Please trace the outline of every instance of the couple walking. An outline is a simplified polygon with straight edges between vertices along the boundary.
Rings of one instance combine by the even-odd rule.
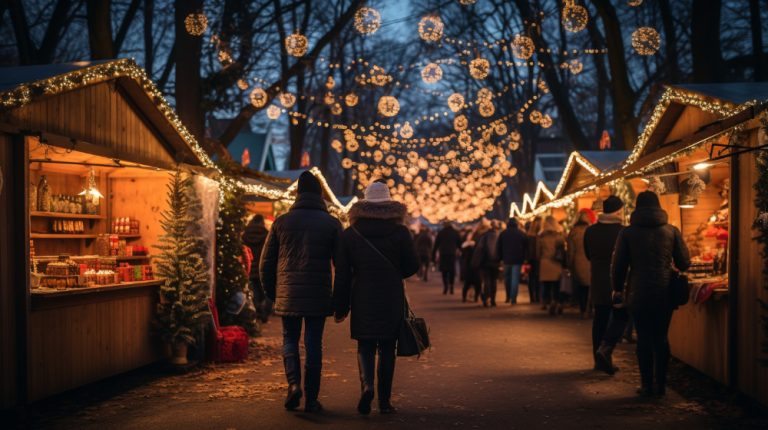
[[[358,342],[358,362],[361,385],[361,395],[357,409],[362,414],[369,414],[374,396],[375,356],[379,356],[377,374],[379,411],[384,414],[395,412],[391,399],[396,356],[396,339],[404,317],[405,298],[402,280],[418,272],[418,262],[412,238],[405,224],[406,208],[400,203],[391,200],[389,190],[384,183],[373,182],[365,191],[365,198],[352,207],[349,214],[351,227],[343,231],[341,223],[327,212],[319,181],[310,172],[304,172],[299,178],[296,202],[287,213],[276,219],[266,241],[260,264],[261,280],[267,296],[275,302],[275,313],[283,319],[283,355],[286,378],[289,385],[284,407],[289,410],[297,409],[304,395],[306,412],[321,412],[322,406],[318,400],[321,380],[322,356],[322,339],[326,318],[333,315],[337,323],[343,322],[351,311],[351,337]],[[306,354],[304,369],[304,391],[301,390],[301,370],[299,348],[302,324]]]

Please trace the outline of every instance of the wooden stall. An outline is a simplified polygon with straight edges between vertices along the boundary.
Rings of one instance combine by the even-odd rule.
[[[160,282],[153,274],[152,253],[162,231],[158,220],[166,205],[166,186],[171,172],[180,167],[188,171],[204,171],[203,153],[138,66],[128,60],[105,61],[0,69],[0,157],[4,185],[0,191],[0,370],[0,410],[21,405],[154,362],[162,352],[150,333]]]

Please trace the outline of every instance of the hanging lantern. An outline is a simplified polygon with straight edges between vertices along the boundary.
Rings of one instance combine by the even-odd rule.
[[[266,113],[268,118],[272,120],[275,120],[279,118],[281,114],[281,110],[278,106],[274,105],[270,105],[267,109]]]
[[[654,55],[659,49],[661,41],[659,33],[653,27],[640,27],[632,33],[631,39],[631,43],[636,52],[641,55]]]
[[[697,173],[692,173],[689,177],[681,183],[680,187],[679,202],[679,207],[686,209],[693,208],[698,203],[698,199],[702,193],[706,188],[706,184]]]
[[[268,100],[268,95],[264,89],[260,87],[255,87],[251,92],[249,96],[250,101],[253,106],[257,108],[261,108],[267,104]]]
[[[493,103],[489,101],[488,102],[484,102],[479,104],[478,107],[478,111],[482,117],[488,117],[492,116],[495,112],[495,107]]]
[[[86,186],[84,188],[78,195],[84,196],[86,200],[90,200],[94,205],[98,205],[99,199],[104,197],[96,187],[96,177],[94,169],[90,168],[88,173]]]
[[[292,93],[288,92],[284,92],[279,94],[278,99],[283,106],[287,109],[289,109],[294,106],[295,102],[296,102],[296,98]]]
[[[239,89],[244,90],[248,89],[249,85],[247,81],[246,80],[241,78],[237,80],[237,85]]]
[[[347,106],[352,107],[356,106],[358,103],[359,99],[356,93],[352,92],[348,93],[345,97],[345,102]]]
[[[334,88],[335,84],[336,84],[335,79],[331,76],[329,75],[326,80],[325,87],[326,85],[326,88],[330,90],[330,89]]]
[[[381,22],[381,18],[380,14],[376,9],[369,7],[362,7],[356,11],[354,18],[354,26],[357,31],[362,34],[367,35],[375,33],[380,28]]]
[[[468,121],[466,116],[462,115],[459,115],[455,117],[453,122],[455,130],[460,132],[466,129],[468,125]]]
[[[537,124],[540,122],[543,116],[541,112],[537,110],[533,110],[529,115],[529,118],[532,123]]]
[[[400,106],[399,101],[393,96],[383,96],[379,99],[378,106],[378,110],[380,114],[387,117],[391,117],[395,116],[399,112]]]
[[[575,4],[575,0],[566,0],[562,13],[561,21],[564,28],[570,32],[580,32],[586,27],[589,17],[587,9],[580,5]]]
[[[421,19],[418,25],[418,31],[421,38],[428,42],[437,42],[442,38],[444,25],[439,16],[433,15],[428,15]]]
[[[443,72],[441,67],[435,63],[429,63],[423,68],[421,72],[421,76],[424,82],[430,84],[436,83],[442,79]]]
[[[453,112],[457,112],[464,107],[465,99],[461,94],[457,93],[452,93],[448,98],[448,103],[449,109]]]
[[[201,12],[196,13],[191,13],[186,16],[184,20],[185,28],[188,34],[195,36],[200,36],[204,33],[207,28],[208,24],[208,20],[206,15]]]
[[[299,33],[294,33],[286,37],[285,42],[285,47],[288,54],[295,57],[301,57],[305,55],[308,49],[308,42],[307,37]]]
[[[399,132],[400,137],[407,139],[411,138],[413,135],[413,129],[408,121],[406,121],[400,129]]]
[[[529,37],[524,35],[518,34],[513,39],[511,44],[512,52],[515,57],[519,59],[526,60],[531,58],[535,51],[535,46],[533,40]]]
[[[488,60],[483,58],[478,57],[474,59],[470,62],[469,69],[470,74],[473,78],[478,79],[484,79],[488,76],[490,69],[490,64]]]

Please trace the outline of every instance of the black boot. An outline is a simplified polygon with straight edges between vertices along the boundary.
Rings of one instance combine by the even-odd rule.
[[[612,352],[614,348],[611,346],[609,346],[604,341],[595,353],[595,369],[602,371],[612,376],[618,369],[613,365],[612,358]]]
[[[391,397],[393,380],[395,368],[395,348],[393,347],[387,350],[379,349],[378,380],[378,390],[379,412],[382,414],[391,414],[396,412],[396,408],[391,403]]]
[[[361,385],[361,396],[358,404],[357,409],[360,414],[367,415],[371,413],[371,406],[374,396],[374,377],[375,357],[370,357],[366,354],[358,353],[358,363]]]
[[[301,386],[301,380],[300,359],[298,355],[291,354],[284,357],[284,367],[286,376],[288,383],[288,392],[283,406],[288,410],[293,410],[299,406],[302,395]]]
[[[669,347],[667,343],[667,347],[658,352],[656,356],[655,369],[656,385],[654,395],[660,397],[664,397],[666,393],[666,387],[667,373],[669,361]]]
[[[304,386],[306,394],[305,407],[305,412],[316,413],[320,412],[324,409],[317,399],[319,394],[321,377],[321,367],[305,367],[305,382]]]
[[[641,386],[636,392],[642,397],[648,397],[652,396],[653,392],[652,388],[653,384],[653,368],[654,366],[652,353],[640,353],[638,350],[638,361],[641,377]]]

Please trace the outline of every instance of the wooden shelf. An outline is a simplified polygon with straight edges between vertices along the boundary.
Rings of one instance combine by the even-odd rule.
[[[142,235],[138,234],[118,234],[118,238],[123,239],[140,239]]]
[[[48,218],[73,219],[105,219],[106,217],[102,215],[84,214],[61,213],[55,212],[49,212],[33,211],[29,213],[31,217]]]
[[[117,261],[126,261],[145,260],[151,259],[154,257],[151,255],[145,255],[143,256],[119,256],[115,257]]]
[[[46,233],[31,233],[30,236],[31,239],[96,239],[98,235],[94,234],[68,234]]]

